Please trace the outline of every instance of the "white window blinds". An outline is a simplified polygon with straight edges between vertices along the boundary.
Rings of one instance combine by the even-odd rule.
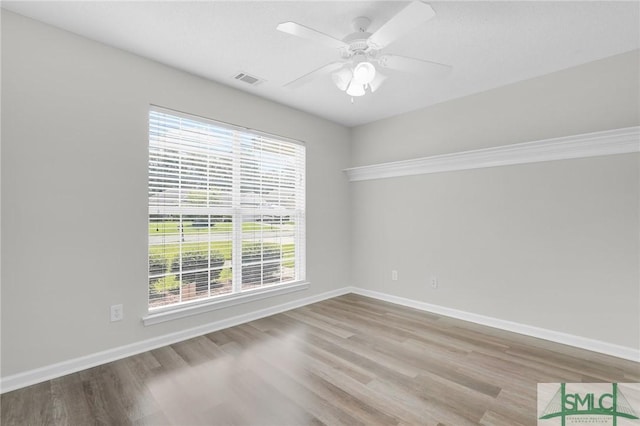
[[[238,294],[256,289],[305,280],[305,149],[303,144],[274,136],[176,112],[152,107],[149,116],[149,308],[154,309],[217,297]]]

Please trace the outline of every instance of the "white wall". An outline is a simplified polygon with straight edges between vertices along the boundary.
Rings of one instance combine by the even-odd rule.
[[[348,182],[341,170],[349,165],[349,131],[345,128],[289,108],[105,46],[3,10],[2,15],[2,336],[2,377],[70,359],[339,288],[349,285]],[[307,145],[308,238],[307,243],[307,275],[312,284],[308,290],[144,328],[140,320],[147,310],[147,135],[149,103],[159,105],[305,141]],[[108,322],[110,304],[124,303],[125,320],[117,323]]]
[[[483,315],[585,337],[631,348],[640,348],[639,219],[639,157],[635,154],[600,157],[357,182],[351,183],[352,283],[359,287]],[[635,51],[352,129],[352,166],[357,166],[639,125],[639,56]],[[434,274],[439,280],[439,289],[430,288],[430,279]],[[399,281],[391,281],[391,269],[399,270]]]

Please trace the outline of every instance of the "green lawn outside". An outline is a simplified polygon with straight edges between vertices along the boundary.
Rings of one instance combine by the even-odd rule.
[[[159,246],[151,246],[149,254],[150,258],[158,257],[163,259],[168,272],[174,259],[178,255],[180,247],[178,243]],[[152,282],[153,289],[158,293],[161,293],[177,289],[180,285],[179,279],[174,275],[168,275]],[[281,245],[282,255],[282,266],[286,268],[294,268],[295,264],[295,245],[292,243]],[[219,241],[211,243],[211,250],[219,251],[224,257],[226,261],[230,261],[232,256],[232,245],[231,241]],[[182,243],[183,253],[195,251],[206,253],[208,250],[207,242],[202,243]],[[232,267],[226,266],[221,271],[218,282],[227,282],[231,280],[232,276]]]
[[[178,243],[170,244],[151,246],[149,252],[149,257],[160,257],[165,259],[168,269],[173,260],[179,253],[180,247]],[[217,241],[211,242],[211,250],[220,252],[224,257],[226,261],[231,260],[232,252],[232,244],[230,240],[227,241]],[[287,244],[282,244],[281,247],[283,254],[283,267],[294,267],[295,244],[289,243]],[[199,242],[197,243],[183,243],[182,248],[183,252],[208,252],[208,242]]]
[[[210,228],[206,226],[193,226],[193,222],[185,221],[183,223],[184,228],[183,232],[186,234],[208,234],[210,230],[213,233],[228,233],[232,231],[232,224],[229,222],[218,222]],[[168,222],[159,222],[149,223],[149,235],[178,234],[179,221],[170,221]],[[274,225],[252,222],[245,222],[243,225],[243,232],[252,232],[262,230],[266,230],[277,229]]]
[[[166,259],[168,266],[172,262],[174,257],[178,255],[180,246],[177,242],[172,244],[167,244],[163,245],[151,246],[149,252],[150,257],[163,257]],[[224,257],[226,261],[231,259],[232,246],[230,240],[227,241],[219,241],[211,242],[211,250],[219,251]],[[208,252],[208,242],[198,242],[194,243],[183,243],[182,248],[183,252]]]

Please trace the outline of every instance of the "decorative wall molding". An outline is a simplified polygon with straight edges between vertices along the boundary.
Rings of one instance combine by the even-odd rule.
[[[0,393],[4,393],[100,365],[161,347],[248,322],[324,300],[352,292],[350,287],[342,288],[263,309],[188,329],[99,352],[16,374],[0,378]]]
[[[406,160],[345,169],[350,181],[358,181],[452,171],[559,160],[640,152],[640,126],[631,127],[585,134],[514,144]]]
[[[640,362],[640,349],[622,346],[606,342],[524,324],[487,316],[454,309],[442,306],[400,297],[375,291],[354,287],[351,292],[361,295],[441,315],[475,323],[528,336],[542,339],[604,354],[633,361]]]

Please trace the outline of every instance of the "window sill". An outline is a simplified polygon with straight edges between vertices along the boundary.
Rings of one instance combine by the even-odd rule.
[[[150,313],[142,318],[144,326],[147,326],[173,320],[229,307],[279,295],[290,293],[307,289],[310,284],[308,281],[300,281],[285,285],[271,287],[264,289],[257,289],[234,295],[222,296],[213,300],[203,301],[177,307],[160,309]]]

